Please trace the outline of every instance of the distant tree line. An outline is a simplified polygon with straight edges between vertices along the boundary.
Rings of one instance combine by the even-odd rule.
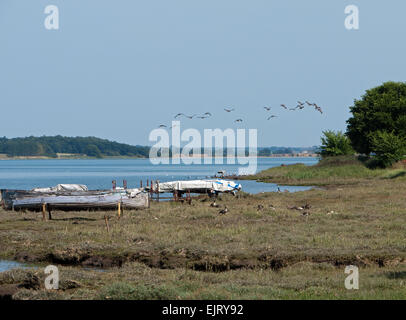
[[[0,154],[5,154],[10,157],[21,156],[43,156],[56,158],[58,153],[71,154],[100,158],[114,156],[143,157],[148,157],[150,148],[146,146],[133,146],[94,137],[73,137],[53,136],[31,137],[17,138],[8,139],[7,137],[0,138]]]
[[[258,148],[258,156],[268,156],[282,154],[294,154],[306,152],[312,153],[316,153],[318,151],[318,147],[317,146],[309,147],[285,147],[271,146],[273,147],[268,147]]]
[[[4,154],[10,157],[27,156],[36,156],[57,158],[59,154],[68,154],[98,158],[109,157],[137,157],[148,158],[152,147],[139,145],[133,146],[94,137],[64,137],[59,135],[57,136],[51,136],[15,138],[9,139],[5,137],[0,138],[0,154]],[[258,156],[270,156],[274,154],[290,154],[299,153],[304,151],[315,152],[317,147],[306,148],[298,147],[279,147],[274,146],[270,147],[262,147],[258,148]],[[213,156],[219,153],[226,157],[228,154],[237,155],[235,149],[230,150],[226,148],[219,151],[212,147],[211,151]],[[244,155],[249,156],[249,149],[245,148]],[[162,156],[162,150],[157,150],[157,156]],[[172,146],[169,150],[169,156],[172,156],[173,151]],[[202,148],[199,153],[203,154],[208,151]]]

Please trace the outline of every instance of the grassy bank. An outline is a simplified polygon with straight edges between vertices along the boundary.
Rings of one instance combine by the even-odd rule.
[[[344,286],[345,277],[344,268],[338,268],[326,263],[319,264],[304,262],[285,268],[279,271],[267,270],[236,270],[220,273],[194,271],[186,269],[165,270],[147,267],[143,263],[126,263],[122,268],[113,268],[104,272],[59,266],[60,279],[59,290],[44,290],[44,283],[45,275],[42,268],[34,270],[16,270],[0,273],[0,287],[8,288],[9,293],[14,293],[14,299],[104,299],[108,300],[117,299],[132,299],[136,300],[147,299],[301,299],[404,299],[406,295],[405,269],[399,266],[392,266],[384,268],[374,267],[360,268],[360,285],[359,290],[346,290]]]
[[[322,159],[318,164],[311,166],[307,166],[300,164],[276,167],[265,170],[255,175],[243,177],[242,179],[256,180],[264,182],[271,182],[290,185],[313,185],[322,186],[342,184],[356,184],[373,179],[379,181],[387,179],[402,178],[406,178],[406,165],[398,164],[392,168],[384,169],[370,169],[361,161],[354,157],[334,157],[332,158]]]

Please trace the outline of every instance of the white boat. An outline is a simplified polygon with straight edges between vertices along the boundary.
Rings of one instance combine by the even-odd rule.
[[[177,181],[165,182],[154,183],[152,187],[154,192],[165,193],[174,193],[175,191],[179,193],[184,193],[188,192],[193,193],[229,193],[233,193],[242,189],[241,184],[230,181],[218,179],[212,180],[187,180],[185,181],[181,180]],[[151,190],[151,187],[147,187],[146,190]]]

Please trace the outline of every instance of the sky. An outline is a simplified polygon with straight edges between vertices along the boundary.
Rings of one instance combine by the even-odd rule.
[[[129,144],[153,145],[148,139],[150,132],[161,124],[169,125],[178,111],[191,115],[209,112],[214,115],[208,119],[182,119],[181,129],[194,128],[198,129],[235,128],[258,129],[258,146],[318,146],[323,130],[345,130],[350,106],[368,89],[389,81],[405,81],[406,67],[405,50],[406,2],[397,0],[329,1],[321,0],[112,0],[0,0],[0,136],[15,137],[34,135],[95,136]],[[359,9],[359,30],[346,30],[344,23],[346,16],[344,10],[347,5],[357,5]],[[46,30],[44,8],[55,4],[59,10],[59,30]],[[295,107],[297,100],[315,102],[324,110],[323,115],[310,108],[299,111],[284,111],[279,104]],[[236,110],[228,113],[222,109],[229,107]],[[271,114],[276,114],[277,118],[265,120]],[[264,106],[273,107],[270,112],[265,111]],[[237,118],[243,119],[243,123],[234,123]]]

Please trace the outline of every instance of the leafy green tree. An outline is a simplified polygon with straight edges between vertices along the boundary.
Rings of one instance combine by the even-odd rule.
[[[400,137],[392,132],[389,133],[385,131],[377,131],[370,136],[371,144],[374,151],[376,155],[374,159],[377,166],[384,167],[388,167],[395,163],[403,158],[406,153],[406,143],[404,138]]]
[[[368,155],[371,153],[378,153],[376,149],[378,143],[382,147],[383,140],[393,140],[395,135],[400,139],[396,141],[402,141],[406,136],[406,83],[396,82],[387,82],[382,85],[366,91],[366,94],[359,100],[354,100],[354,106],[350,107],[353,116],[347,120],[347,135],[350,139],[353,147],[359,153]],[[377,133],[378,131],[391,133],[383,139],[383,135]]]
[[[354,150],[351,146],[351,143],[349,139],[345,134],[340,131],[336,132],[329,130],[323,131],[323,135],[321,139],[322,144],[319,152],[322,157],[333,156],[350,155],[354,154]]]

